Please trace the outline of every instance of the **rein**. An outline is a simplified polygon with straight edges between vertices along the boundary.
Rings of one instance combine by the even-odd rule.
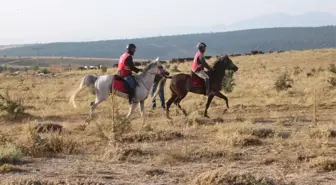
[[[150,90],[146,85],[142,79],[140,77],[140,80],[145,87],[148,91]],[[149,74],[154,75],[159,74],[156,72],[157,73],[146,72]],[[157,71],[159,70],[158,68]]]

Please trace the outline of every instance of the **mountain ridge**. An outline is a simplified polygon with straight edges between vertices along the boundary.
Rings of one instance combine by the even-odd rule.
[[[161,36],[142,38],[81,42],[63,42],[31,45],[15,48],[0,50],[0,55],[15,56],[36,56],[37,54],[33,48],[39,47],[43,48],[40,52],[41,56],[87,57],[106,58],[118,58],[124,51],[127,44],[131,42],[135,43],[138,48],[135,58],[152,59],[158,56],[162,59],[168,59],[180,57],[189,57],[193,55],[196,49],[197,42],[204,41],[208,46],[207,55],[212,55],[236,53],[245,53],[254,50],[260,50],[264,51],[275,50],[293,50],[310,49],[329,48],[336,47],[336,26],[323,26],[321,27],[298,27],[276,28],[260,28],[245,30],[208,33]]]

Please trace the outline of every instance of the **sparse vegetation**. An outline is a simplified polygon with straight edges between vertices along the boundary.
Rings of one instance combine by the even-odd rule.
[[[231,93],[236,85],[235,80],[233,77],[234,73],[235,72],[231,70],[227,70],[226,72],[225,70],[225,75],[223,81],[222,80],[222,85],[224,92],[229,93]]]
[[[25,106],[24,104],[24,100],[21,98],[14,100],[9,97],[9,92],[7,89],[6,94],[0,94],[0,112],[5,112],[9,119],[14,119],[28,115],[25,111],[28,109],[32,109],[34,107],[30,106]]]
[[[31,68],[30,69],[34,71],[37,71],[41,68],[37,65],[33,65],[29,67]]]
[[[174,65],[172,69],[171,68],[171,72],[176,72],[176,73],[181,71],[179,70],[177,65]]]
[[[317,168],[319,170],[326,171],[324,172],[336,171],[336,161],[335,159],[331,159],[321,157],[316,159],[311,162],[310,167],[315,168]]]
[[[292,87],[293,79],[291,79],[291,78],[287,72],[286,72],[282,74],[278,76],[278,77],[275,83],[275,89],[278,91],[286,90]]]
[[[94,118],[88,122],[89,104],[95,97],[85,88],[77,97],[78,108],[74,109],[68,103],[69,92],[78,87],[79,80],[86,74],[104,74],[98,70],[81,70],[61,71],[55,79],[36,75],[35,71],[13,75],[6,73],[0,74],[0,94],[10,101],[22,100],[22,106],[33,106],[23,112],[31,114],[23,119],[7,119],[8,111],[2,111],[0,119],[1,183],[18,184],[121,184],[129,183],[142,184],[208,184],[270,185],[297,184],[315,184],[323,179],[325,184],[332,184],[335,177],[335,148],[336,130],[335,126],[336,92],[327,81],[333,74],[327,71],[319,73],[319,69],[327,69],[335,52],[336,48],[310,51],[294,51],[261,55],[229,57],[241,69],[234,75],[234,91],[228,95],[230,109],[226,109],[225,100],[215,97],[208,110],[209,118],[201,117],[208,100],[205,96],[189,93],[181,104],[189,114],[184,117],[175,104],[171,106],[171,120],[167,120],[157,98],[157,109],[151,110],[152,103],[150,97],[145,102],[145,119],[140,118],[138,106],[130,121],[122,120],[130,109],[127,100],[112,96],[97,107]],[[291,77],[296,81],[291,90],[276,92],[274,85],[277,75],[283,74],[288,71],[284,81],[292,85]],[[191,62],[171,64],[171,69],[175,66],[183,73],[190,73]],[[296,65],[307,72],[314,68],[318,71],[314,77],[309,78],[301,71],[296,77],[294,73]],[[166,102],[170,94],[168,85],[164,91]],[[116,68],[108,68],[106,74],[115,74]],[[210,64],[214,62],[213,58],[208,60]]]
[[[24,170],[17,166],[10,164],[3,164],[5,165],[0,165],[0,174],[2,174],[12,172],[20,172],[24,171]]]
[[[294,74],[293,72],[294,76],[295,76],[299,75],[303,70],[298,66],[297,65],[294,69]]]
[[[0,166],[4,165],[5,164],[16,164],[20,162],[22,157],[22,153],[20,149],[15,146],[14,144],[10,143],[2,143],[0,146]]]
[[[254,174],[250,173],[241,173],[225,171],[224,169],[217,169],[219,170],[210,171],[199,175],[193,182],[193,184],[198,185],[276,185],[274,184],[281,185],[294,185],[294,183],[286,183],[282,180],[270,179],[272,178],[264,177],[256,177]]]
[[[331,86],[336,87],[336,77],[330,77],[328,80],[328,82]]]
[[[28,135],[28,137],[20,141],[18,144],[19,147],[25,155],[27,155],[35,157],[54,156],[58,154],[74,154],[78,152],[80,144],[75,140],[74,140],[65,134],[55,133],[49,133],[42,135],[38,134],[36,130],[32,129],[30,129]]]
[[[107,66],[102,66],[101,69],[102,72],[105,73],[107,72]]]
[[[328,68],[328,72],[329,71],[332,73],[336,74],[336,68],[335,64],[330,64]]]

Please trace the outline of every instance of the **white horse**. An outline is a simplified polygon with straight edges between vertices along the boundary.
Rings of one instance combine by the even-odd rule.
[[[151,88],[154,82],[155,75],[159,75],[164,76],[169,73],[166,68],[163,67],[159,61],[159,57],[156,60],[150,63],[145,67],[143,71],[138,74],[133,75],[138,85],[136,86],[133,100],[126,118],[127,120],[131,116],[135,109],[137,104],[139,104],[141,116],[144,117],[144,101],[148,96],[150,92],[150,88]],[[111,93],[113,84],[115,79],[115,75],[103,75],[101,76],[87,75],[83,77],[83,78],[78,89],[76,90],[70,98],[69,102],[71,102],[75,108],[77,107],[75,103],[75,99],[76,95],[80,92],[86,87],[90,87],[92,92],[92,93],[96,95],[95,101],[91,102],[90,107],[90,119],[91,119],[94,111],[97,106],[108,98]],[[124,99],[128,99],[128,94],[118,91],[113,90],[115,95]]]

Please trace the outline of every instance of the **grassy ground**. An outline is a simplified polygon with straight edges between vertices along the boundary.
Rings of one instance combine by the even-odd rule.
[[[162,109],[150,110],[151,99],[146,100],[146,127],[142,127],[142,120],[137,110],[131,122],[121,122],[128,110],[127,100],[112,97],[97,108],[95,119],[87,125],[86,120],[89,109],[89,103],[95,97],[87,91],[80,93],[76,101],[79,108],[75,109],[67,103],[71,92],[77,88],[82,77],[91,71],[75,71],[62,73],[55,77],[43,77],[28,73],[22,73],[17,76],[0,74],[0,93],[8,92],[10,99],[15,100],[22,99],[24,105],[31,106],[24,117],[15,117],[3,114],[0,121],[0,175],[1,183],[25,184],[26,182],[46,184],[74,184],[78,183],[123,184],[193,184],[202,185],[233,184],[247,185],[254,184],[268,185],[275,184],[297,184],[301,185],[336,184],[336,127],[336,89],[327,80],[336,75],[328,70],[330,64],[336,64],[336,49],[323,49],[251,56],[235,57],[231,59],[239,66],[239,71],[234,74],[236,85],[232,93],[227,94],[231,108],[227,112],[223,101],[215,98],[209,109],[210,119],[201,118],[201,113],[204,109],[206,97],[194,94],[188,94],[181,104],[189,114],[186,118],[174,105],[171,110],[172,120],[165,119]],[[58,124],[63,127],[61,132],[39,133],[34,127],[39,124]],[[289,79],[284,85],[293,87],[282,91],[277,91],[274,85],[280,75],[287,72]],[[188,72],[192,63],[185,63],[175,67],[171,64],[170,69]],[[108,73],[114,74],[116,69],[108,69]],[[166,88],[166,101],[170,93]],[[103,74],[98,70],[93,72],[97,74]]]

